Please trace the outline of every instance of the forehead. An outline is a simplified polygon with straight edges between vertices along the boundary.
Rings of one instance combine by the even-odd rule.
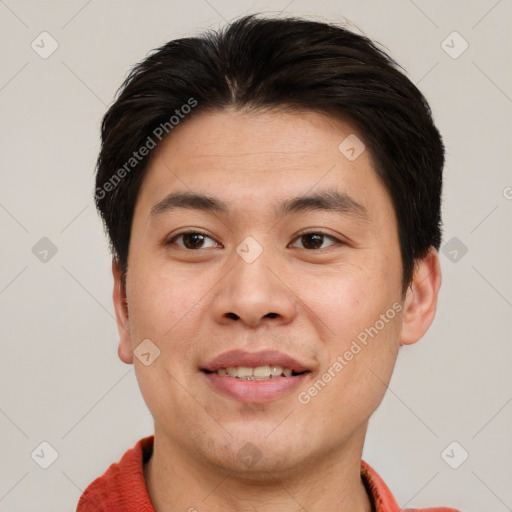
[[[172,191],[205,194],[221,197],[225,203],[248,207],[256,205],[276,205],[288,197],[298,197],[320,190],[335,190],[351,197],[363,206],[369,208],[372,203],[389,203],[389,196],[376,175],[370,153],[364,149],[363,137],[350,123],[312,112],[285,112],[275,111],[254,113],[221,111],[199,114],[177,126],[154,152],[139,194],[138,208],[150,211]],[[354,152],[346,154],[347,142],[360,154],[354,159]]]
[[[235,158],[256,161],[268,159],[270,154],[276,162],[292,160],[296,163],[302,159],[314,158],[316,162],[322,152],[326,159],[339,154],[338,144],[347,137],[356,134],[356,128],[348,122],[310,111],[294,111],[272,110],[263,112],[225,111],[214,111],[197,115],[177,126],[157,150],[157,155],[169,154],[170,150],[182,160],[188,157],[193,158],[220,159]],[[361,135],[357,134],[358,138],[362,139]]]

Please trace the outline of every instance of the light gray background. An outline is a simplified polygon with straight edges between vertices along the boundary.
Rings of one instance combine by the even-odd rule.
[[[364,458],[378,470],[402,506],[450,505],[468,511],[512,511],[512,388],[511,384],[512,234],[511,112],[511,0],[451,1],[248,1],[223,0],[157,1],[29,1],[0,0],[0,163],[1,167],[0,220],[3,238],[0,271],[1,340],[0,414],[1,444],[0,511],[72,511],[83,489],[140,438],[152,433],[152,420],[139,394],[133,369],[117,359],[117,335],[111,298],[110,256],[92,200],[94,163],[98,152],[100,120],[130,66],[144,57],[149,50],[173,38],[194,34],[251,11],[315,16],[319,20],[343,21],[344,16],[358,29],[381,42],[402,65],[427,96],[447,146],[444,198],[444,244],[455,236],[469,250],[441,256],[444,278],[437,317],[427,336],[417,345],[403,348],[386,398],[371,421]],[[58,451],[58,458],[46,471],[36,464],[30,454],[44,440]],[[454,440],[470,454],[458,469],[450,468],[440,454]],[[42,59],[30,46],[46,30],[60,45],[48,59]],[[456,60],[447,54],[441,43],[455,30],[470,44]],[[31,250],[43,236],[54,242],[59,252],[43,263]],[[456,52],[464,42],[455,36],[445,42]]]

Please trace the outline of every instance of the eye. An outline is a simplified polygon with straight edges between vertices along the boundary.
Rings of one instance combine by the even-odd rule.
[[[339,240],[329,235],[319,232],[302,233],[296,240],[303,243],[303,248],[308,249],[323,249],[336,244],[336,242],[340,242]],[[333,242],[328,245],[324,245],[327,239],[333,241]],[[292,244],[293,247],[297,245]]]
[[[217,242],[207,235],[200,232],[190,231],[188,232],[184,232],[176,235],[169,240],[166,245],[174,244],[184,249],[193,250],[216,247],[217,246]],[[207,240],[210,240],[210,243],[208,244]]]

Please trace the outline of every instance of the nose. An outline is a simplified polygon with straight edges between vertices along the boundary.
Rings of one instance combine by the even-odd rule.
[[[262,324],[273,325],[284,325],[291,322],[296,314],[296,297],[289,284],[284,281],[280,267],[276,262],[266,255],[269,251],[265,251],[254,261],[249,263],[235,253],[233,260],[233,267],[219,284],[217,292],[212,301],[212,312],[216,322],[223,324],[240,323],[252,328],[255,328]]]

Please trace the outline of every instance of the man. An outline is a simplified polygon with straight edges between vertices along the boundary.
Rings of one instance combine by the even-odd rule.
[[[415,343],[424,335],[434,318],[441,277],[437,252],[441,240],[440,205],[444,148],[424,97],[388,57],[369,40],[337,26],[297,19],[266,19],[252,16],[239,19],[221,31],[169,42],[134,68],[104,119],[96,185],[96,201],[111,241],[113,253],[114,301],[120,336],[119,357],[134,366],[142,394],[155,422],[155,435],[142,440],[83,493],[77,511],[308,511],[393,512],[401,510],[383,481],[361,458],[368,420],[383,398],[400,346]]]

